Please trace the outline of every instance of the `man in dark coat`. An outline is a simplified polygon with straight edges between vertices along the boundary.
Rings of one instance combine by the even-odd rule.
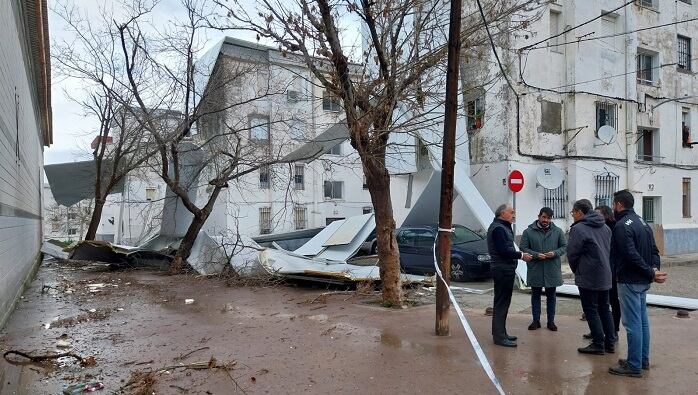
[[[613,232],[611,252],[611,259],[616,270],[618,281],[618,291],[622,313],[622,321],[627,333],[628,354],[627,359],[620,359],[618,365],[609,368],[609,372],[616,375],[635,377],[642,377],[642,369],[649,370],[650,332],[646,304],[646,294],[652,282],[663,283],[666,279],[666,273],[660,272],[660,260],[659,253],[654,240],[652,229],[633,211],[634,199],[630,191],[625,190],[614,193],[614,209],[617,222]]]
[[[545,287],[546,300],[547,328],[552,331],[558,331],[554,321],[556,305],[556,287],[563,285],[561,269],[561,256],[565,254],[567,243],[563,231],[552,222],[553,210],[548,207],[543,207],[539,212],[538,219],[524,230],[521,240],[521,250],[532,255],[533,259],[527,263],[527,285],[532,288],[531,300],[533,321],[527,329],[532,330],[540,328],[541,302],[542,287]]]
[[[529,262],[532,258],[530,254],[516,250],[514,242],[514,236],[511,225],[515,218],[515,213],[511,205],[503,204],[495,210],[495,218],[487,231],[487,242],[489,253],[491,257],[491,269],[494,282],[494,295],[492,325],[492,336],[495,344],[507,347],[517,347],[516,337],[508,335],[506,328],[506,320],[513,290],[516,269],[519,259]]]
[[[592,337],[592,343],[586,347],[578,348],[579,353],[602,355],[606,352],[615,353],[615,333],[609,306],[609,291],[611,287],[612,276],[609,262],[611,231],[605,224],[604,219],[598,212],[594,211],[590,201],[586,199],[575,201],[571,214],[575,222],[571,226],[567,251],[569,264],[575,276],[575,283],[578,287],[582,306]]]

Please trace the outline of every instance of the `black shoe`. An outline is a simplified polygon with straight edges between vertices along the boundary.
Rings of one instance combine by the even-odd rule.
[[[615,344],[610,344],[612,345],[606,345],[604,349],[605,351],[605,353],[609,353],[611,354],[615,353]]]
[[[633,369],[627,365],[627,360],[625,359],[619,359],[618,361],[619,365],[628,367],[629,369]],[[646,370],[649,371],[650,369],[649,363],[647,364],[642,363],[642,370]]]
[[[586,354],[600,355],[604,355],[605,354],[604,349],[604,347],[600,346],[597,345],[592,343],[586,347],[578,348],[578,352]]]
[[[552,331],[558,331],[558,329],[555,323],[551,322],[547,324],[547,329],[548,329]]]
[[[614,366],[609,368],[609,373],[616,375],[630,377],[640,378],[643,376],[641,370],[636,370],[631,368],[624,364],[619,364],[618,366]]]
[[[506,347],[517,347],[517,343],[515,341],[507,340],[509,339],[504,339],[502,340],[494,340],[494,344]]]
[[[591,340],[593,339],[593,335],[592,337],[591,333],[587,333],[582,336],[584,339]]]
[[[506,336],[508,340],[512,341],[516,341],[517,340],[517,336],[514,336],[508,335]]]
[[[542,327],[539,321],[534,321],[528,326],[528,330],[535,330]]]

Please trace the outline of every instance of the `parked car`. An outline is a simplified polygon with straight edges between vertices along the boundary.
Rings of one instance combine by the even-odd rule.
[[[451,279],[456,282],[487,278],[491,276],[490,268],[491,258],[488,253],[486,241],[476,233],[466,227],[459,225],[454,225],[454,230],[451,249]],[[397,229],[396,237],[400,254],[400,264],[403,271],[408,273],[430,275],[434,275],[434,255],[433,248],[438,226],[425,225],[404,227]],[[362,245],[361,250],[367,253],[376,254],[377,249],[374,230]]]

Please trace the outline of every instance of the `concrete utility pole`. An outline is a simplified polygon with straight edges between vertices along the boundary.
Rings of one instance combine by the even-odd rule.
[[[437,248],[439,260],[439,266],[446,284],[437,279],[436,302],[436,316],[435,331],[437,336],[447,336],[449,332],[449,318],[450,304],[447,287],[450,283],[451,247],[452,210],[455,158],[455,138],[458,104],[458,83],[461,18],[461,0],[451,0],[448,47],[444,133],[442,153],[441,193],[439,222],[439,230],[437,240]]]

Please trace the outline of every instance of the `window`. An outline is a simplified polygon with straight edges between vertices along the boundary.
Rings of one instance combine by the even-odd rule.
[[[651,224],[655,222],[654,203],[654,197],[643,197],[642,201],[643,207],[642,217],[645,222]]]
[[[433,247],[435,239],[435,235],[434,232],[424,229],[407,229],[402,231],[398,234],[397,239],[398,244],[402,246],[417,247]]]
[[[341,110],[341,103],[339,97],[330,92],[326,90],[323,93],[323,101],[322,99],[323,110],[337,112]]]
[[[455,225],[454,229],[452,242],[454,245],[483,240],[482,238],[471,230],[463,226]]]
[[[261,189],[269,189],[270,187],[270,169],[269,165],[264,165],[259,168],[259,185]]]
[[[656,67],[658,66],[657,55],[646,51],[638,50],[637,57],[637,64],[636,69],[637,79],[638,83],[642,84],[651,85],[655,82],[656,78],[655,77],[656,73],[654,72]]]
[[[682,146],[685,148],[694,148],[691,140],[690,131],[690,108],[682,108],[682,125],[681,129],[682,141]]]
[[[595,187],[596,191],[595,200],[595,206],[603,205],[612,206],[613,194],[618,190],[619,176],[613,173],[608,172],[601,174],[595,176]]]
[[[326,220],[326,225],[328,225],[332,223],[333,222],[340,220],[344,220],[346,218],[340,217],[327,217]]]
[[[678,35],[677,38],[677,54],[678,58],[677,61],[677,65],[678,69],[687,70],[691,70],[691,39],[687,37],[682,36]]]
[[[334,146],[328,153],[328,154],[333,155],[342,155],[342,146],[343,142],[340,142],[340,143]]]
[[[259,210],[259,220],[260,234],[267,234],[271,233],[272,226],[271,215],[271,207],[260,207]]]
[[[363,182],[362,189],[364,190],[368,190],[368,187],[366,175],[364,173],[363,178]]]
[[[639,5],[646,7],[654,8],[656,7],[655,2],[658,0],[639,0]]]
[[[156,199],[156,188],[151,187],[147,187],[145,193],[145,197],[147,201],[152,201]]]
[[[659,159],[658,152],[658,146],[657,142],[658,132],[653,129],[638,129],[637,152],[637,159],[645,161],[656,161]]]
[[[324,181],[324,195],[325,199],[342,199],[343,197],[342,192],[343,194],[343,181]]]
[[[600,42],[602,47],[609,50],[614,51],[616,50],[616,17],[609,15],[607,15],[601,18],[601,27]]]
[[[678,0],[681,2],[688,4],[692,4],[692,0]]]
[[[610,102],[596,102],[596,131],[602,126],[607,125],[611,126],[615,129],[617,129],[617,104]]]
[[[296,230],[305,229],[307,226],[307,211],[306,207],[297,206],[295,207],[294,208],[294,220],[295,228]]]
[[[373,212],[373,207],[371,206],[364,206],[362,209],[362,213],[365,214],[369,214]]]
[[[556,11],[550,10],[550,35],[552,38],[548,41],[551,51],[556,52],[562,52],[563,46],[561,45],[564,41],[564,36],[560,35],[562,36],[552,37],[557,35],[561,32],[560,28],[561,24],[561,13]]]
[[[481,97],[467,102],[467,130],[469,131],[479,129],[482,127],[482,120],[484,112],[484,107],[483,98]]]
[[[52,222],[51,225],[51,230],[52,232],[56,232],[60,231],[61,224],[58,222]]]
[[[683,218],[691,218],[691,178],[683,178],[682,185],[682,208]]]
[[[269,141],[269,118],[265,116],[259,115],[255,115],[249,117],[250,123],[250,139],[257,141]]]
[[[77,235],[77,229],[75,228],[69,228],[68,231],[68,235],[70,236]]]
[[[553,218],[565,218],[568,210],[566,209],[567,195],[565,181],[563,180],[560,186],[554,189],[544,189],[543,206],[550,207],[553,211]]]
[[[293,119],[290,124],[289,131],[290,139],[302,141],[306,140],[306,137],[302,121],[298,119]]]
[[[304,190],[304,172],[305,166],[302,164],[296,164],[294,167],[294,186],[295,190]]]
[[[561,116],[562,104],[548,101],[543,99],[541,102],[541,123],[540,132],[558,134],[562,134],[562,125]]]
[[[77,214],[72,212],[69,212],[68,215],[68,220],[75,220],[77,218]]]

